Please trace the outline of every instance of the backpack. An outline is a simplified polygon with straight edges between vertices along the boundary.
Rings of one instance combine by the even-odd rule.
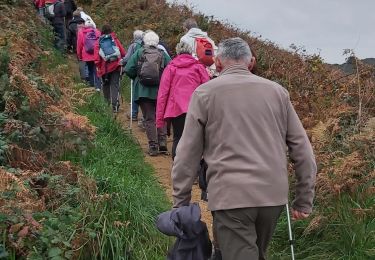
[[[99,56],[107,62],[115,61],[121,57],[121,54],[119,49],[111,35],[107,34],[109,35],[104,35],[99,38]]]
[[[214,62],[213,58],[214,56],[214,51],[212,43],[206,38],[196,38],[195,41],[195,47],[198,60],[203,64],[208,67],[212,65]]]
[[[85,51],[89,54],[94,54],[94,50],[96,41],[97,40],[96,31],[93,29],[85,34],[84,45]]]
[[[137,73],[141,84],[146,87],[154,87],[159,85],[163,69],[164,69],[164,56],[163,51],[153,46],[145,47],[138,62],[138,69]]]
[[[54,13],[55,6],[57,2],[53,3],[46,3],[45,6],[45,15],[47,19],[53,19],[55,16],[55,11]]]

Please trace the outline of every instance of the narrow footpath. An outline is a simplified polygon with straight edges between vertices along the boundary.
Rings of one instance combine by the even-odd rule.
[[[132,127],[132,133],[133,135],[139,143],[145,155],[145,160],[153,166],[158,181],[164,189],[171,202],[172,200],[172,185],[171,176],[172,160],[170,155],[161,155],[154,157],[152,157],[147,154],[148,146],[148,142],[146,134],[140,127],[139,129],[137,122],[133,122]],[[207,225],[210,235],[212,235],[212,216],[210,212],[207,207],[207,203],[201,200],[200,201],[201,192],[198,185],[193,185],[192,202],[198,202],[200,206],[202,214],[202,219]],[[129,103],[125,101],[125,102],[121,104],[120,111],[117,118],[124,128],[124,129],[130,130],[130,124],[129,120],[125,115],[130,111],[130,107]],[[171,137],[168,137],[168,151],[171,152],[172,140],[172,134]]]

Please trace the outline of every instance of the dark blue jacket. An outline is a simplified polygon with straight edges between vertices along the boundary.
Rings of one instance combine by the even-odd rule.
[[[201,216],[201,212],[198,203],[188,205],[160,214],[157,220],[157,227],[159,231],[167,235],[177,237],[175,244],[168,254],[167,259],[170,260],[206,260],[210,258],[212,251],[212,245],[209,236],[206,224],[200,220]]]

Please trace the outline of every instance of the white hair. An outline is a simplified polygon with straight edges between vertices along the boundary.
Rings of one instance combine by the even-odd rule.
[[[224,60],[240,62],[244,62],[248,65],[251,63],[252,55],[250,47],[248,43],[242,39],[238,37],[234,38],[223,40],[220,44],[219,43],[217,56]]]
[[[143,38],[144,32],[140,30],[135,30],[133,33],[133,39],[136,40],[142,40]]]
[[[153,46],[157,47],[159,43],[159,36],[153,31],[149,30],[144,34],[143,39],[144,44],[149,46]]]

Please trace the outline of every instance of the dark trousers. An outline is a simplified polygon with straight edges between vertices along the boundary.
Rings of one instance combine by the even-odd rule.
[[[183,132],[185,123],[186,115],[186,113],[183,114],[177,117],[171,119],[171,123],[173,128],[173,137],[172,154],[172,158],[174,161],[174,157],[176,156],[176,149]]]
[[[159,145],[162,146],[166,146],[167,135],[166,132],[166,127],[160,128],[161,129],[156,129],[156,125],[155,121],[156,117],[156,101],[152,100],[144,99],[142,99],[138,101],[138,103],[142,112],[144,120],[144,124],[146,131],[147,137],[149,142],[149,146],[158,147]]]
[[[119,83],[120,77],[120,73],[119,69],[114,71],[106,74],[102,77],[103,87],[103,93],[104,97],[107,101],[109,103],[112,105],[112,109],[118,109],[119,105],[120,81]]]
[[[63,24],[59,24],[59,23],[57,24],[53,24],[55,38],[55,42],[54,43],[56,48],[62,52],[65,52],[66,41],[65,34],[65,25]]]
[[[96,66],[94,61],[88,61],[86,63],[88,70],[88,79],[90,86],[94,87],[100,90],[101,86],[100,80],[97,75]]]
[[[222,256],[222,260],[249,260],[266,259],[266,251],[276,226],[279,217],[285,205],[280,206],[245,208],[226,210],[214,211],[213,228]]]

